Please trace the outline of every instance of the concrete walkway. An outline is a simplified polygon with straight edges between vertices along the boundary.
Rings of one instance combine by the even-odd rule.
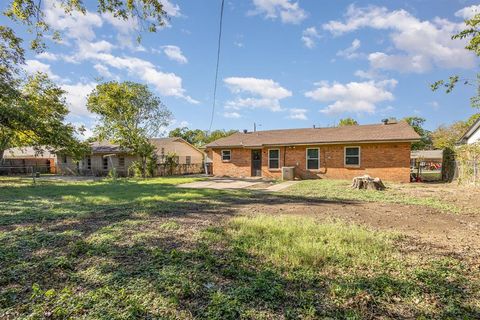
[[[299,181],[287,181],[275,184],[272,183],[272,182],[259,179],[237,179],[215,178],[211,178],[207,180],[200,181],[178,185],[179,188],[207,189],[217,189],[221,190],[228,189],[252,189],[260,191],[276,192],[285,189]]]

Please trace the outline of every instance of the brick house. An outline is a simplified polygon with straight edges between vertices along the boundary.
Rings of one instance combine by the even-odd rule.
[[[213,175],[218,176],[245,177],[258,176],[269,178],[282,178],[282,167],[295,167],[295,178],[306,179],[322,178],[343,179],[350,179],[356,176],[367,174],[387,181],[404,182],[410,182],[410,159],[411,143],[420,140],[419,135],[406,122],[386,121],[382,124],[365,125],[330,128],[317,128],[274,130],[251,132],[240,132],[224,138],[219,139],[207,145],[207,152],[213,160]]]

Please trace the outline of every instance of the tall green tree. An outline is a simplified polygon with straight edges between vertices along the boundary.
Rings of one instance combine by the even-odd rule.
[[[338,127],[349,126],[358,125],[358,123],[355,119],[348,117],[339,120]]]
[[[69,112],[65,100],[65,92],[51,81],[45,74],[38,73],[34,76],[29,77],[23,82],[13,81],[17,86],[7,86],[16,96],[2,95],[0,99],[0,161],[3,157],[4,152],[7,148],[27,145],[37,147],[46,146],[53,151],[62,152],[77,157],[85,151],[86,146],[75,137],[79,130],[72,125],[64,121]]]
[[[421,139],[419,142],[416,142],[412,144],[412,149],[415,150],[419,150],[432,149],[433,145],[432,146],[431,132],[423,128],[424,124],[426,121],[426,119],[421,117],[414,116],[410,116],[403,119],[405,121],[420,135]]]
[[[26,143],[34,145],[47,144],[57,149],[61,149],[66,152],[76,153],[84,147],[74,137],[75,128],[69,124],[65,124],[66,109],[64,102],[56,103],[64,94],[59,90],[53,90],[54,84],[43,76],[36,79],[22,79],[21,74],[25,54],[21,38],[17,36],[11,27],[0,26],[0,158],[3,157],[3,152],[7,147],[20,146]],[[138,40],[140,41],[140,32],[144,31],[155,32],[159,26],[165,25],[168,18],[161,0],[99,0],[89,1],[89,5],[95,2],[99,13],[108,13],[121,20],[136,19],[140,22],[140,27]],[[14,21],[27,26],[27,31],[33,34],[33,39],[30,43],[30,48],[38,52],[46,49],[45,38],[60,40],[62,35],[46,22],[42,0],[6,0],[3,14]],[[55,4],[67,14],[75,12],[86,15],[86,8],[82,0],[58,0]],[[37,97],[28,90],[29,86],[38,86]],[[52,102],[48,99],[55,101],[53,107],[39,105],[39,102]],[[63,110],[59,107],[63,103]]]
[[[169,137],[180,137],[192,144],[196,146],[202,146],[216,140],[230,135],[239,131],[235,130],[215,130],[209,133],[206,131],[198,129],[190,129],[187,127],[182,127],[180,128],[176,128],[169,133]]]
[[[457,121],[452,124],[447,126],[443,125],[439,127],[431,133],[433,146],[437,149],[453,149],[463,135],[478,118],[480,118],[480,113],[476,113],[470,117],[467,121]]]
[[[102,140],[107,140],[116,143],[140,157],[141,171],[142,176],[146,177],[147,160],[153,155],[154,147],[149,143],[148,138],[158,136],[162,130],[171,122],[171,113],[161,101],[158,97],[153,94],[146,85],[130,82],[120,82],[112,81],[104,83],[98,85],[88,97],[87,102],[87,107],[89,111],[99,116],[99,124],[95,129],[98,138]]]

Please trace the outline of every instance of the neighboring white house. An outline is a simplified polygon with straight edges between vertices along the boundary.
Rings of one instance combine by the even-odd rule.
[[[478,142],[480,142],[480,117],[467,131],[460,139],[459,142],[463,144],[472,144]]]

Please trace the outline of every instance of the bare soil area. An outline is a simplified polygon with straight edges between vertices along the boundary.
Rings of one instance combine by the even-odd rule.
[[[391,186],[393,190],[409,195],[417,197],[433,197],[443,201],[448,202],[460,208],[463,213],[480,215],[480,188],[471,186],[464,186],[458,185],[454,182],[449,184],[443,183],[415,183],[400,185],[395,185]]]
[[[403,234],[415,240],[420,245],[427,245],[432,249],[445,253],[452,253],[468,256],[475,259],[480,259],[480,215],[474,214],[447,214],[431,208],[414,205],[404,205],[375,202],[343,201],[344,202],[335,201],[309,200],[301,202],[294,199],[287,201],[278,201],[275,196],[258,194],[257,203],[247,203],[235,206],[237,210],[243,214],[255,214],[259,213],[274,214],[295,214],[312,216],[321,220],[341,219],[345,221],[368,226],[374,229],[393,231]]]

